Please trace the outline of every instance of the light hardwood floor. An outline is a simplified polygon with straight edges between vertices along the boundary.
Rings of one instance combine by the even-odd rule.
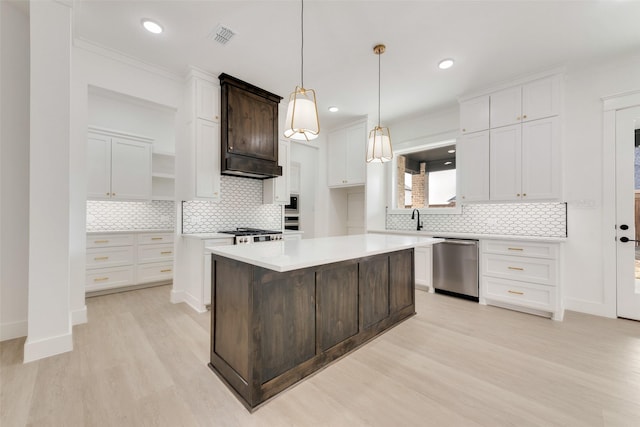
[[[273,399],[251,415],[208,368],[209,314],[199,315],[183,304],[169,304],[170,287],[164,286],[87,299],[89,323],[74,327],[74,351],[28,364],[22,364],[23,338],[0,343],[1,427],[32,425],[71,426],[503,426],[640,426],[640,322],[609,319],[567,312],[564,323],[448,297],[417,292],[417,315]]]

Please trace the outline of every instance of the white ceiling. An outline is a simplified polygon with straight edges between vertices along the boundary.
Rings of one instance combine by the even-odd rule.
[[[382,122],[387,124],[400,118],[455,104],[458,96],[516,77],[561,66],[577,66],[640,51],[640,1],[368,1],[306,0],[304,35],[304,85],[316,90],[321,114],[321,126],[326,128],[365,114],[377,114],[378,57],[371,50],[376,43],[386,43],[387,51],[382,57]],[[74,31],[76,36],[160,66],[180,75],[185,75],[187,64],[217,73],[224,72],[285,97],[300,83],[300,0],[171,1],[167,0],[125,1],[75,0],[74,5]],[[206,37],[218,24],[225,24],[238,34],[224,47]],[[165,32],[157,37],[142,29],[140,21],[142,17],[152,18],[164,26]],[[437,69],[438,61],[447,57],[456,59],[454,67],[445,71]],[[328,113],[329,105],[339,106],[340,113]]]

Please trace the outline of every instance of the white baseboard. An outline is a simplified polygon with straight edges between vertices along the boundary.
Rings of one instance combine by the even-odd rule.
[[[3,341],[23,337],[27,335],[28,327],[28,323],[26,319],[22,321],[0,323],[0,341]]]
[[[200,313],[206,313],[207,311],[206,307],[196,298],[187,292],[183,291],[178,291],[172,290],[170,297],[170,302],[175,303],[185,303],[197,312]]]
[[[81,308],[82,309],[72,311],[71,313],[72,325],[75,325],[87,323],[88,319],[87,314],[87,309],[86,305]]]
[[[26,363],[74,350],[73,349],[73,343],[72,334],[70,331],[69,333],[53,337],[49,337],[39,340],[32,340],[28,338],[27,339],[24,346],[24,363]]]

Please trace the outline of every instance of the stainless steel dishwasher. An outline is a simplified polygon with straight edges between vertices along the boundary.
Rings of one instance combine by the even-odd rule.
[[[478,301],[479,293],[478,254],[478,241],[474,240],[445,238],[445,241],[438,243],[433,246],[433,284],[436,292]]]

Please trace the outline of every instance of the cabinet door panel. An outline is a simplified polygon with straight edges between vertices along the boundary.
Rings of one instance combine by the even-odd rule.
[[[416,285],[421,285],[432,289],[432,252],[430,247],[417,247],[415,250],[415,258],[414,262],[415,266],[415,281]]]
[[[317,306],[317,320],[320,350],[324,351],[358,333],[358,265],[354,263],[350,265],[341,264],[335,268],[327,269],[317,273],[316,277],[318,301]]]
[[[389,273],[390,283],[389,287],[390,299],[389,304],[391,313],[396,312],[414,303],[415,290],[414,285],[414,251],[408,250],[394,253],[389,255]]]
[[[331,132],[328,137],[327,166],[328,164],[328,186],[341,186],[345,184],[346,170],[346,160],[347,150],[346,146],[347,138],[346,130],[342,130]]]
[[[522,110],[522,91],[520,86],[507,89],[491,94],[490,99],[490,126],[493,128],[510,125],[521,122]]]
[[[88,173],[87,194],[88,198],[97,199],[101,199],[110,198],[111,186],[111,145],[110,138],[104,135],[89,133],[88,137],[87,154],[87,169]]]
[[[522,89],[522,105],[523,121],[533,120],[558,115],[560,111],[560,92],[559,88],[560,84],[558,75],[551,77],[535,81],[524,85]]]
[[[360,286],[360,300],[362,329],[365,329],[389,316],[389,263],[387,254],[375,257],[369,258],[360,262],[359,280]]]
[[[523,200],[555,199],[560,197],[560,167],[559,126],[558,117],[549,119],[545,119],[524,123],[522,127],[522,184]]]
[[[519,200],[521,195],[521,124],[512,126],[491,130],[490,137],[490,200]]]
[[[458,141],[456,145],[456,155],[458,183],[458,191],[462,202],[479,201],[484,201],[489,200],[489,130],[468,135],[463,135]]]
[[[463,134],[471,133],[489,129],[489,96],[483,96],[465,101],[460,104],[460,129]]]
[[[195,177],[196,181],[196,192],[195,196],[199,198],[206,198],[219,200],[220,196],[220,125],[209,121],[198,119],[196,122],[196,142],[195,157],[196,173]]]
[[[365,180],[365,159],[366,155],[365,151],[366,147],[366,130],[363,123],[347,129],[347,158],[346,179],[349,184],[364,184]]]
[[[142,199],[147,200],[151,198],[151,191],[152,179],[151,181],[152,149],[151,144],[122,138],[112,138],[112,166],[111,181],[112,197],[120,199]]]
[[[196,117],[218,122],[219,120],[219,112],[220,92],[219,85],[199,79],[195,79],[196,112]]]

